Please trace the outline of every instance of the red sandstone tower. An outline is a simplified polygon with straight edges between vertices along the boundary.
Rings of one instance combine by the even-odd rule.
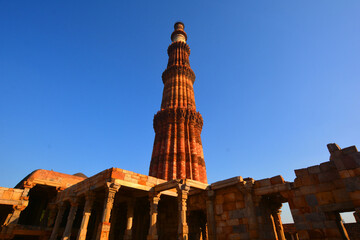
[[[189,59],[190,49],[186,42],[187,36],[184,30],[184,24],[178,21],[174,26],[175,29],[171,36],[172,43],[168,48],[168,52],[169,58],[167,67],[162,76],[164,86],[161,109],[154,117],[153,124],[155,132],[155,137],[149,175],[166,180],[179,179],[191,179],[207,183],[207,178],[200,133],[201,134],[203,122],[202,116],[196,110],[193,86],[195,79],[195,75],[190,66]]]

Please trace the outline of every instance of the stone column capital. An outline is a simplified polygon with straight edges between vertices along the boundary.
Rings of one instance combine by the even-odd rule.
[[[70,206],[78,206],[79,204],[79,199],[76,197],[71,197],[69,200]]]
[[[213,190],[207,190],[207,200],[214,200],[215,196],[215,191]]]
[[[28,205],[24,206],[26,205],[13,205],[12,208],[13,206],[13,210],[18,211],[23,211],[27,206]]]
[[[62,191],[66,189],[63,187],[56,187],[56,191],[59,192],[61,192]]]
[[[111,192],[115,192],[115,193],[120,189],[121,185],[113,182],[106,182],[106,186],[108,191]]]
[[[29,188],[29,189],[33,188],[36,184],[29,181],[24,181],[23,184],[24,188]]]

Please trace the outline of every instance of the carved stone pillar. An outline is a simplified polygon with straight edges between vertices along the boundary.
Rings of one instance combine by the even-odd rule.
[[[177,188],[178,196],[178,214],[179,218],[178,223],[178,239],[181,240],[188,240],[188,228],[186,216],[187,208],[187,202],[188,195],[190,188],[191,187],[185,184],[180,184]]]
[[[67,220],[66,226],[63,235],[62,240],[66,240],[70,239],[73,223],[73,222],[75,218],[78,207],[78,203],[75,198],[70,203],[71,205],[69,213]]]
[[[212,190],[208,190],[207,193],[206,206],[207,218],[208,234],[209,240],[216,240],[216,225],[214,211],[214,206],[215,192]]]
[[[95,197],[93,193],[90,193],[86,195],[85,198],[86,199],[84,208],[82,220],[78,234],[77,239],[78,240],[85,240],[86,238],[88,224],[91,214],[91,212],[93,204]]]
[[[63,203],[65,202],[61,202],[58,206],[58,211],[54,226],[52,232],[52,233],[49,240],[56,240],[57,238],[59,228],[65,211],[66,207],[67,206]]]
[[[157,223],[158,207],[158,203],[160,199],[160,195],[161,194],[152,192],[149,197],[150,203],[150,224],[148,233],[147,240],[158,240],[157,229]]]
[[[272,215],[275,226],[276,231],[278,239],[281,240],[286,240],[284,233],[284,231],[281,219],[281,210],[277,210],[273,212]]]
[[[132,238],[132,228],[133,224],[134,210],[134,201],[135,200],[131,199],[127,201],[127,224],[124,237],[124,240],[131,240]]]
[[[116,192],[120,189],[120,185],[114,183],[108,182],[107,185],[106,194],[104,202],[103,213],[100,225],[97,234],[97,240],[107,240],[109,236],[110,228],[111,224],[110,223],[111,209],[112,211],[115,196]]]

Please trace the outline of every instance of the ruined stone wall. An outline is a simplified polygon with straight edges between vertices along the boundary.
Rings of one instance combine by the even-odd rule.
[[[347,239],[348,237],[345,229],[341,221],[340,212],[354,211],[359,207],[360,201],[360,156],[355,147],[352,147],[341,150],[337,145],[333,144],[328,146],[331,154],[330,161],[314,166],[302,169],[295,170],[296,177],[289,198],[289,203],[297,231],[300,239]]]

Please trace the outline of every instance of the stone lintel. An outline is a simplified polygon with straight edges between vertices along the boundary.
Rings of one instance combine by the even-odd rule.
[[[319,206],[319,209],[323,212],[333,212],[337,211],[338,212],[349,211],[353,209],[354,209],[354,205],[352,201],[348,201],[350,202],[336,203],[334,203],[321,206]]]
[[[161,192],[167,190],[173,189],[177,187],[180,182],[180,180],[179,179],[175,179],[164,183],[159,184],[154,187],[154,191],[157,192]]]
[[[270,194],[284,192],[282,191],[287,191],[291,190],[291,186],[290,182],[286,182],[288,183],[280,184],[279,184],[268,186],[256,188],[254,190],[255,195],[260,195],[258,196]]]
[[[211,189],[213,189],[213,190],[229,186],[237,184],[240,182],[243,182],[243,178],[241,176],[237,176],[237,177],[230,178],[225,180],[219,181],[211,184]]]
[[[192,187],[193,188],[204,190],[208,188],[207,187],[210,185],[205,183],[204,183],[190,179],[186,179],[186,184]]]

